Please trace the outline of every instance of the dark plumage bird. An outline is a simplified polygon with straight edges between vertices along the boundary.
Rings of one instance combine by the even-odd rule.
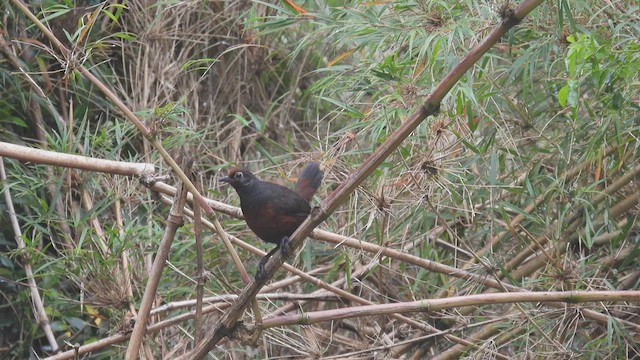
[[[323,173],[317,163],[309,163],[301,173],[295,186],[295,191],[280,185],[259,180],[248,170],[234,168],[230,169],[227,176],[219,180],[230,184],[236,191],[240,198],[240,204],[246,222],[249,227],[258,237],[264,241],[277,244],[275,248],[268,252],[259,262],[256,278],[261,278],[265,276],[264,266],[270,257],[280,248],[286,257],[288,250],[288,242],[289,238],[308,216],[311,209],[309,202],[319,187],[323,177]]]

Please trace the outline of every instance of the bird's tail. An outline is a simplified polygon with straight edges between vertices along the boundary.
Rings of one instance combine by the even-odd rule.
[[[323,178],[323,173],[320,169],[319,165],[315,162],[311,162],[305,167],[301,173],[295,186],[295,191],[303,198],[308,202],[309,202],[319,187]]]

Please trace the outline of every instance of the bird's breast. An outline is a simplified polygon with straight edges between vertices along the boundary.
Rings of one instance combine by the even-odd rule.
[[[247,194],[242,194],[241,199],[241,207],[248,227],[260,238],[264,241],[272,243],[280,243],[281,239],[286,236],[290,236],[308,216],[310,208],[308,204],[302,199],[298,199],[297,194],[294,198],[289,194],[285,192],[278,193],[278,191],[264,191],[251,195]]]

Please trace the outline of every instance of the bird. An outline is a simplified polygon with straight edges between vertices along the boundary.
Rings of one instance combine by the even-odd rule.
[[[284,257],[288,256],[289,248],[289,238],[308,216],[311,210],[309,203],[319,187],[324,175],[317,163],[311,162],[301,172],[293,190],[284,186],[260,180],[247,169],[230,168],[226,177],[222,177],[219,181],[231,185],[237,193],[240,199],[240,204],[246,223],[253,233],[265,242],[277,244],[277,246],[268,252],[259,262],[256,274],[256,279],[263,279],[266,275],[264,267],[269,258],[280,249]]]

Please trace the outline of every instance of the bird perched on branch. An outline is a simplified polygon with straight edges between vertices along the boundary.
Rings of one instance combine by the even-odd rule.
[[[289,251],[289,238],[308,216],[311,209],[309,202],[319,187],[323,177],[323,173],[317,163],[312,162],[307,165],[301,173],[295,186],[295,191],[283,186],[259,180],[248,170],[234,168],[230,169],[227,176],[220,179],[220,181],[230,184],[236,191],[240,198],[240,205],[246,222],[250,229],[262,240],[277,245],[260,260],[255,278],[260,279],[266,276],[264,266],[269,259],[279,248],[286,257]]]

